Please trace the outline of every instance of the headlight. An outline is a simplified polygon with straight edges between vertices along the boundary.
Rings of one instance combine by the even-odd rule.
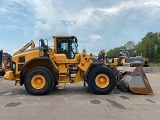
[[[11,69],[13,72],[14,74],[16,70],[16,64],[13,60],[11,63]]]
[[[15,69],[16,67],[15,63],[12,64],[12,69]]]

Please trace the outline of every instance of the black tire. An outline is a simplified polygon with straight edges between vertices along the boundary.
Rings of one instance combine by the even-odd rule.
[[[0,71],[0,76],[4,76],[5,75],[5,71],[6,70],[2,69]]]
[[[0,76],[4,76],[5,75],[5,71],[0,71]]]
[[[27,73],[27,75],[25,77],[24,84],[25,88],[30,94],[37,95],[45,95],[49,93],[53,88],[54,85],[55,87],[54,83],[55,84],[53,75],[52,74],[49,70],[44,67],[36,67],[32,69]],[[32,86],[33,82],[31,81],[35,80],[36,82],[37,78],[39,81],[39,79],[46,82],[43,85],[43,82],[41,87],[37,86],[40,88],[35,88],[36,86],[38,84],[39,86],[39,83],[36,83],[35,81],[34,85],[35,83],[35,87],[33,84]],[[35,76],[35,79],[34,78]]]
[[[89,73],[87,82],[90,89],[91,89],[92,93],[97,94],[110,94],[108,93],[112,92],[116,85],[116,77],[112,70],[109,68],[101,66],[102,67],[97,67],[91,70],[91,72]],[[109,80],[109,81],[107,85],[102,87],[97,86],[96,82],[96,78],[98,75],[102,75],[110,79]]]

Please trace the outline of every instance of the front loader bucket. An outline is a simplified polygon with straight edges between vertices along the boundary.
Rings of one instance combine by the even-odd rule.
[[[141,94],[153,94],[153,92],[149,82],[146,75],[143,70],[142,67],[127,67],[123,66],[125,67],[121,66],[123,67],[117,67],[117,70],[121,73],[118,75],[117,86],[118,86],[124,90],[125,91],[130,91],[134,93]]]

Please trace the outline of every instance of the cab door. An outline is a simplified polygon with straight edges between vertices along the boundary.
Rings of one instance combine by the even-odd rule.
[[[70,61],[74,61],[76,54],[78,54],[77,47],[73,39],[72,39],[68,37],[69,38],[57,38],[57,54],[53,55],[55,56],[55,59],[56,63],[70,63]]]

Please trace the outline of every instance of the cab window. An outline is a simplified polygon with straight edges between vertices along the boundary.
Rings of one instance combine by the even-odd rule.
[[[65,54],[68,59],[74,59],[75,55],[76,53],[77,55],[77,46],[76,46],[74,41],[72,39],[68,38],[57,38],[57,53],[60,54]]]

